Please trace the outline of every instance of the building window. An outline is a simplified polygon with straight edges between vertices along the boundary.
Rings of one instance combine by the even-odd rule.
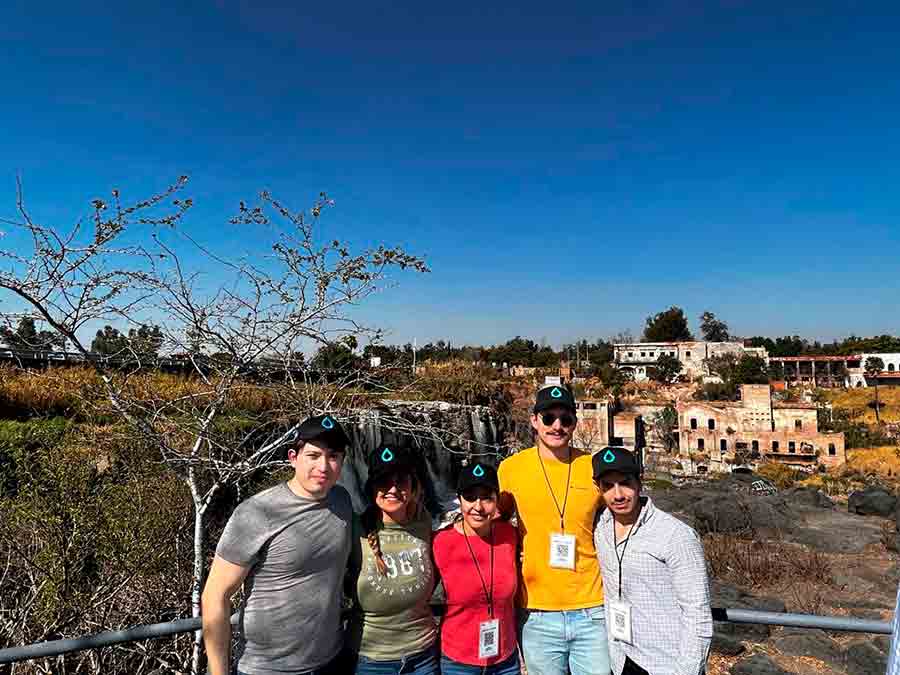
[[[795,453],[796,449],[796,445],[795,442],[790,442],[789,441],[788,446],[789,453]]]
[[[725,439],[721,439],[720,442],[720,451],[722,452],[726,452],[727,450],[727,442]]]
[[[628,352],[628,356],[633,358],[634,352]]]
[[[705,443],[704,439],[700,438],[702,439],[697,439],[697,447],[699,451],[703,451],[705,448]]]
[[[689,350],[685,352],[687,358],[690,358],[691,354],[691,350],[690,352]]]
[[[772,452],[776,454],[779,450],[779,442],[777,441],[772,441]]]
[[[802,421],[798,419],[796,420],[795,421],[795,430],[801,430],[802,428]]]
[[[893,363],[889,363],[887,369],[889,372],[893,372],[895,371],[895,367]]]
[[[836,448],[834,443],[829,443],[828,448],[828,454],[833,456],[836,455]]]
[[[691,418],[690,421],[690,428],[695,431],[698,427],[697,419],[695,418]]]
[[[596,410],[597,408],[597,403],[595,402],[585,402],[582,407],[586,410]]]
[[[670,352],[670,356],[674,357],[676,356],[676,352],[675,351],[671,351],[673,352]]]
[[[759,449],[759,443],[757,440],[753,440],[751,444],[751,447],[752,451],[758,453]]]
[[[713,419],[708,419],[708,429],[711,430],[715,430],[715,420]]]

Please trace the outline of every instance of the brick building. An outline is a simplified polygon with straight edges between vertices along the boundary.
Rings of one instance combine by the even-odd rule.
[[[742,385],[740,402],[681,401],[676,406],[679,418],[679,455],[693,457],[692,462],[707,467],[707,471],[729,471],[735,466],[754,466],[766,461],[781,462],[795,467],[810,469],[819,464],[835,467],[846,462],[846,456],[843,433],[825,433],[818,430],[816,406],[812,404],[791,402],[773,402],[769,385]]]

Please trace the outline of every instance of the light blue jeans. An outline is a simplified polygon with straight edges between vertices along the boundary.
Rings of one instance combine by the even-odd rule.
[[[610,664],[604,606],[599,606],[575,610],[553,611],[525,610],[522,624],[521,645],[526,667],[530,675],[609,675]]]

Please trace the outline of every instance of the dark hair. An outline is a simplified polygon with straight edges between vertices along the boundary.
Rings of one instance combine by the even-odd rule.
[[[365,493],[370,503],[361,516],[361,520],[363,531],[366,536],[369,546],[373,553],[376,566],[380,575],[385,576],[388,570],[381,549],[379,531],[383,526],[380,508],[375,503],[375,486],[373,481],[367,480],[365,487]],[[395,473],[410,477],[413,493],[417,495],[416,506],[416,516],[420,513],[425,504],[420,490],[421,484],[416,471],[411,469],[404,469]]]

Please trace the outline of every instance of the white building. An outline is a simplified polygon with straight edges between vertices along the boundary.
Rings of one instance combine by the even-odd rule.
[[[684,342],[661,342],[621,343],[613,345],[614,357],[614,364],[618,369],[631,372],[636,382],[649,379],[648,371],[662,355],[666,354],[677,358],[682,364],[682,374],[691,379],[709,374],[705,364],[707,358],[728,354],[755,354],[767,360],[768,354],[764,348],[745,347],[742,342],[717,342],[688,341]]]

